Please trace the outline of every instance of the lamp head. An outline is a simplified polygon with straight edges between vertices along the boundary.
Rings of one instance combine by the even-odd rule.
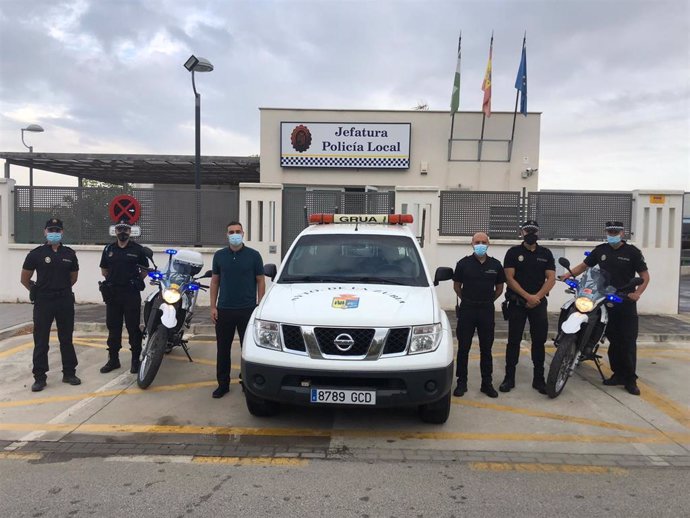
[[[187,70],[191,72],[208,72],[213,71],[214,67],[208,60],[204,58],[191,55],[184,65]]]
[[[27,127],[22,129],[22,131],[37,132],[44,132],[44,128],[37,124],[29,124]]]

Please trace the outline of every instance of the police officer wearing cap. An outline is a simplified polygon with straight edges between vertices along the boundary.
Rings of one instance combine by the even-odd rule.
[[[145,286],[143,279],[146,277],[148,261],[144,253],[144,248],[130,239],[131,227],[127,219],[122,219],[115,227],[117,241],[106,246],[103,251],[100,263],[101,272],[106,281],[100,282],[101,290],[106,307],[106,322],[108,330],[108,360],[100,369],[100,373],[107,373],[120,368],[119,352],[121,348],[123,319],[128,332],[130,348],[132,353],[130,373],[138,372],[141,349],[142,333],[140,328],[141,314],[141,299],[140,292]]]
[[[461,303],[456,307],[458,348],[457,359],[457,385],[452,395],[462,397],[467,391],[469,351],[476,328],[479,341],[480,354],[481,392],[494,399],[499,396],[492,384],[493,361],[491,351],[494,339],[494,302],[502,293],[505,280],[503,268],[498,260],[487,255],[489,240],[487,234],[478,231],[472,238],[473,254],[467,256],[457,262],[453,277],[453,288]]]
[[[582,274],[589,267],[598,266],[609,274],[611,285],[616,288],[620,288],[629,283],[638,273],[644,282],[626,296],[622,304],[607,304],[608,316],[608,324],[606,330],[606,336],[609,341],[608,356],[613,375],[603,383],[608,386],[622,385],[630,394],[641,395],[636,382],[636,342],[638,334],[638,317],[636,303],[649,284],[650,277],[646,263],[641,251],[624,240],[624,224],[619,221],[610,221],[605,224],[607,242],[597,246],[586,258],[584,262],[570,269],[575,276]],[[571,276],[567,273],[560,278],[565,279]]]
[[[505,377],[498,389],[502,392],[508,392],[515,387],[515,377],[522,337],[526,321],[530,321],[531,355],[533,366],[533,376],[532,387],[541,393],[546,394],[544,373],[545,345],[548,329],[547,304],[547,296],[555,283],[555,262],[551,250],[537,244],[539,228],[537,221],[529,220],[521,225],[522,243],[509,249],[504,257],[504,265],[507,287],[506,293],[507,311],[509,326],[506,354],[506,364]]]
[[[70,248],[61,244],[63,233],[63,222],[56,218],[51,218],[46,222],[44,232],[46,243],[30,251],[23,264],[21,275],[21,284],[29,290],[31,299],[34,303],[33,316],[34,331],[33,374],[35,381],[30,389],[34,392],[42,391],[47,383],[49,339],[52,322],[56,322],[63,372],[62,382],[78,386],[82,381],[76,376],[77,358],[72,339],[74,326],[74,298],[71,287],[77,282],[79,266],[76,253]],[[36,282],[31,280],[35,270],[37,274]]]

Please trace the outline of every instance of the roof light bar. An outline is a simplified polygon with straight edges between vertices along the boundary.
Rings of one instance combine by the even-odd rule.
[[[328,224],[332,223],[347,224],[375,223],[376,224],[396,224],[413,223],[413,215],[409,214],[393,214],[389,215],[379,214],[329,214],[318,213],[309,215],[309,224]]]

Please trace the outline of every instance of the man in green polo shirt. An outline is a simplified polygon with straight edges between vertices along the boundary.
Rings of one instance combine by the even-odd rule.
[[[212,266],[213,273],[210,285],[211,317],[215,325],[217,341],[217,375],[218,387],[212,394],[213,398],[220,398],[229,392],[231,361],[231,345],[237,328],[241,346],[247,325],[253,311],[261,300],[265,292],[265,280],[263,270],[263,262],[259,252],[242,244],[244,233],[241,223],[232,220],[227,226],[227,234],[229,246],[217,251],[214,255]]]

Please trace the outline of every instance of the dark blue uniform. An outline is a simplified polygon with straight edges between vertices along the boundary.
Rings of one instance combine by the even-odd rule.
[[[534,370],[534,380],[541,380],[544,376],[545,346],[548,331],[547,298],[543,298],[540,304],[532,308],[527,308],[524,299],[508,287],[505,297],[509,304],[509,334],[506,352],[506,380],[514,382],[516,367],[518,363],[520,347],[525,325],[528,319],[530,325],[531,353]],[[523,244],[509,248],[504,259],[504,268],[511,268],[515,270],[514,279],[528,294],[536,294],[544,285],[547,271],[555,271],[555,263],[553,255],[548,248],[537,245],[533,252]]]
[[[636,373],[636,342],[638,334],[638,318],[636,302],[627,299],[621,304],[614,304],[607,306],[609,319],[606,331],[606,336],[610,343],[608,351],[609,362],[615,377],[619,378],[624,384],[634,383],[637,378]],[[637,274],[648,270],[647,266],[641,251],[634,246],[622,241],[622,245],[616,249],[608,243],[598,245],[583,262],[588,266],[592,267],[598,264],[600,268],[610,275],[610,280],[612,287],[619,288],[628,283]]]
[[[106,304],[106,323],[109,332],[107,342],[109,357],[113,360],[117,358],[121,347],[123,319],[127,329],[134,365],[141,351],[142,333],[140,329],[141,300],[140,291],[145,286],[141,280],[139,266],[148,267],[148,260],[144,254],[142,246],[129,240],[124,247],[119,246],[117,241],[108,245],[104,248],[99,267],[109,271],[105,280],[104,300]]]
[[[494,299],[496,285],[505,283],[505,277],[503,268],[498,260],[487,256],[483,263],[473,254],[458,261],[454,273],[453,280],[461,284],[460,306],[456,308],[458,345],[457,364],[457,372],[458,384],[467,384],[467,378],[468,360],[471,343],[476,329],[480,348],[480,366],[482,381],[482,385],[491,384],[493,367],[491,351],[494,339]]]
[[[35,294],[33,313],[34,332],[33,374],[36,381],[45,382],[49,370],[48,357],[50,330],[54,319],[56,323],[64,376],[74,376],[78,363],[73,343],[74,315],[74,297],[72,290],[71,273],[80,270],[76,254],[73,249],[60,244],[54,252],[52,245],[46,243],[30,251],[23,264],[22,269],[38,273],[34,290]]]

